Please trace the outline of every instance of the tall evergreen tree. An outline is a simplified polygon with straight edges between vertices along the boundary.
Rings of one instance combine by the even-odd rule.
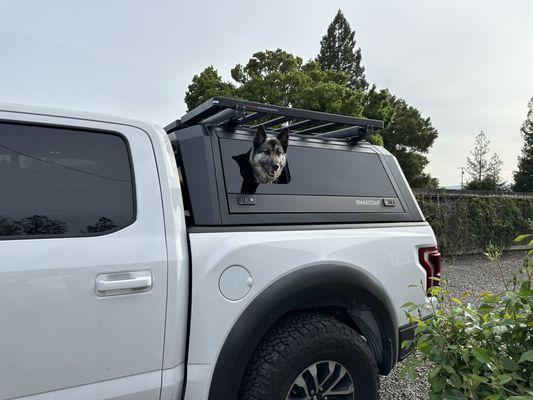
[[[352,31],[348,22],[340,9],[327,30],[327,34],[322,37],[320,51],[316,59],[323,70],[333,70],[345,73],[349,79],[349,86],[354,89],[365,90],[369,87],[364,74],[365,69],[362,65],[361,49],[356,47],[355,31]]]
[[[528,104],[529,110],[526,119],[521,129],[523,140],[524,138],[524,143],[518,163],[518,169],[514,174],[514,183],[513,190],[521,192],[533,192],[533,96]]]

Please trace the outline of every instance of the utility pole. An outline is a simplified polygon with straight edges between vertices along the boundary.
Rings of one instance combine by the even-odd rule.
[[[462,166],[457,168],[461,170],[461,190],[464,190],[464,167]]]

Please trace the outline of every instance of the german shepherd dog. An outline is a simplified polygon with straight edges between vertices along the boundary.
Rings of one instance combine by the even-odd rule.
[[[287,154],[289,138],[289,129],[285,128],[276,138],[269,139],[264,128],[261,124],[255,134],[251,148],[247,153],[234,157],[241,169],[241,175],[243,178],[243,183],[241,189],[241,193],[254,193],[259,184],[269,184],[278,183],[283,173],[287,163]]]

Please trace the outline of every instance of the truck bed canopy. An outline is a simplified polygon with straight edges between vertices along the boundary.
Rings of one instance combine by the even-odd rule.
[[[363,140],[370,133],[382,128],[384,124],[380,121],[216,97],[205,102],[165,128],[174,146],[185,198],[189,225],[203,226],[296,224],[326,224],[376,222],[415,222],[423,219],[397,162],[390,153]],[[286,167],[276,184],[257,184],[252,192],[243,182],[242,163],[247,163],[254,136],[260,124],[271,134],[277,134],[288,126],[290,133]]]

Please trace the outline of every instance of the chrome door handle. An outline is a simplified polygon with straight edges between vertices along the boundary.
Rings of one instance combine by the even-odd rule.
[[[149,291],[153,285],[152,273],[149,271],[134,271],[130,272],[126,272],[106,274],[98,275],[96,278],[96,294],[99,296],[106,296],[123,294],[143,292]]]

